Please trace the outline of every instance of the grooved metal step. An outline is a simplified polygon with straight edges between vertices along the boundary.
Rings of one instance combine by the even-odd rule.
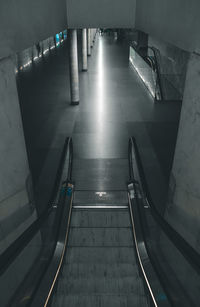
[[[120,191],[97,191],[99,190],[91,191],[92,190],[84,191],[79,191],[75,190],[73,204],[76,205],[84,205],[82,204],[89,205],[101,205],[99,204],[108,205],[116,205],[114,206],[120,205],[120,206],[129,204],[128,203],[127,192],[126,190]]]
[[[62,307],[66,306],[73,307],[123,307],[136,307],[134,306],[143,307],[147,307],[146,297],[144,296],[137,296],[133,294],[125,295],[115,295],[109,294],[105,295],[98,295],[100,294],[94,295],[70,295],[66,296],[64,295],[60,295],[56,300],[55,296],[52,305],[54,307]]]
[[[73,208],[66,254],[54,297],[52,303],[52,307],[63,307],[67,306],[72,307],[114,307],[118,306],[123,307],[146,307],[147,305],[142,279],[140,277],[136,260],[130,216],[128,207],[123,204],[116,206],[115,210],[109,208],[110,204],[108,201],[105,208],[91,208],[91,203],[85,204],[83,208],[77,205]]]
[[[127,205],[121,206],[117,205],[119,206],[111,205],[88,205],[90,206],[86,205],[73,205],[73,208],[76,209],[127,209],[128,207]]]

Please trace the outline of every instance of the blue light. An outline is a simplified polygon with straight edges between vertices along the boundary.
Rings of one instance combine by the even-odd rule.
[[[157,295],[157,299],[160,301],[164,301],[168,299],[167,298],[165,294],[163,293],[161,293]]]
[[[56,44],[59,45],[60,43],[60,35],[58,34],[55,35],[56,39]]]
[[[65,30],[63,31],[64,37],[65,40],[67,37],[67,30]]]

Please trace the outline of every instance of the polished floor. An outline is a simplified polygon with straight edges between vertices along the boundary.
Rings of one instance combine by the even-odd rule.
[[[71,106],[70,102],[67,51],[68,47],[66,43],[47,59],[28,71],[20,74],[18,78],[18,87],[27,147],[30,165],[32,172],[36,195],[36,201],[40,210],[44,209],[48,202],[49,196],[53,186],[64,141],[66,136],[72,136],[74,144],[74,163],[73,176],[75,180],[77,190],[94,190],[98,191],[115,190],[125,190],[128,179],[128,167],[127,156],[128,138],[133,135],[137,140],[151,194],[158,208],[162,211],[165,205],[169,179],[177,133],[180,109],[180,105],[175,103],[155,104],[141,81],[129,63],[129,48],[127,42],[118,42],[111,36],[97,37],[91,56],[88,60],[88,72],[82,72],[80,66],[80,106]]]

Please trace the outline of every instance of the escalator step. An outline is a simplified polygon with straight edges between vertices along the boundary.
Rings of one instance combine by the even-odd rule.
[[[136,264],[132,263],[70,263],[68,264],[63,266],[62,272],[60,278],[75,278],[78,276],[82,278],[87,276],[87,278],[90,278],[94,276],[98,278],[104,277],[108,277],[108,278],[112,277],[116,278],[119,277],[123,277],[138,276],[138,267]]]
[[[71,227],[126,227],[130,225],[130,215],[128,211],[123,209],[121,210],[98,209],[93,210],[89,209],[80,210],[76,209],[77,210],[73,210],[73,214],[71,222]]]
[[[70,230],[70,234],[68,244],[69,248],[71,246],[94,246],[92,247],[99,246],[133,246],[133,238],[131,230],[131,228],[121,228],[117,227],[119,228],[71,228]]]
[[[52,307],[63,307],[67,306],[72,307],[148,307],[147,303],[146,298],[145,296],[133,295],[67,295],[69,296],[62,295],[57,296],[59,297],[53,299]]]
[[[65,260],[66,262],[64,263],[105,263],[109,264],[116,263],[135,263],[135,252],[133,248],[134,247],[94,247],[90,246],[92,247],[67,247],[67,251]]]
[[[67,248],[66,254],[52,304],[53,307],[62,307],[66,306],[73,307],[132,307],[145,307],[147,306],[143,283],[139,273],[136,260],[130,216],[128,209],[89,209],[85,209],[73,209]],[[96,196],[91,193],[91,200]]]
[[[115,294],[113,295],[120,294],[129,294],[131,293],[137,295],[138,293],[142,293],[143,289],[143,284],[141,279],[137,276],[126,277],[120,278],[121,277],[115,278],[102,277],[96,278],[98,277],[87,278],[87,276],[84,278],[65,278],[60,280],[57,290],[57,295],[63,294],[61,295],[78,294],[76,295],[83,294]]]

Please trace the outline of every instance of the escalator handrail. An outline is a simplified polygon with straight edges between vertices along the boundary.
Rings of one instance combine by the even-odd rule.
[[[154,61],[153,60],[151,56],[147,56],[144,58],[150,62],[151,69],[154,71],[155,71],[154,65],[156,64],[152,62]]]
[[[160,68],[159,65],[156,52],[158,50],[154,47],[148,46],[147,49],[149,49],[153,51],[155,61],[155,65],[157,74],[157,80],[159,87],[161,98],[162,101],[164,98],[162,89],[161,78]]]
[[[156,69],[157,75],[157,79],[160,91],[161,100],[165,99],[164,98],[162,89],[161,78],[160,67],[158,63],[158,59],[157,56],[156,51],[159,51],[154,47],[148,46],[147,48],[153,51],[155,62]]]
[[[129,172],[131,181],[139,183],[143,196],[151,212],[151,214],[156,222],[165,234],[190,264],[195,270],[200,275],[200,256],[198,252],[175,230],[162,216],[158,211],[155,206],[153,202],[147,185],[141,160],[136,141],[134,137],[129,138]],[[133,154],[135,159],[135,165],[133,162]],[[135,174],[136,172],[138,176],[136,178]],[[134,192],[137,193],[137,191]]]
[[[161,99],[156,98],[158,97],[157,95],[157,91],[156,93],[158,79],[156,77],[156,81],[155,78],[154,73],[157,74],[157,70],[155,62],[150,56],[146,56],[145,59],[146,63],[148,61],[150,65],[152,73],[152,77],[154,81],[155,85],[155,99],[156,101]],[[159,92],[161,96],[160,87],[159,85],[159,87]]]
[[[67,177],[65,177],[65,181],[71,181],[72,172],[73,150],[73,144],[71,138],[66,138],[63,151],[58,170],[54,187],[54,190],[51,198],[50,205],[39,218],[38,218],[18,237],[0,256],[0,276],[4,273],[12,263],[37,233],[45,222],[52,211],[54,210],[55,200],[59,199],[60,191],[60,187],[64,179],[63,177],[64,175],[62,171],[66,155],[69,150],[69,160]]]
[[[161,98],[162,101],[164,98],[163,92],[162,89],[161,78],[160,67],[159,67],[156,51],[158,50],[154,47],[148,46],[146,46],[146,48],[152,50],[154,55],[155,63],[156,70],[157,76],[157,80],[160,92]],[[136,46],[132,46],[136,51],[137,51],[137,49],[134,47]],[[138,51],[139,51],[140,47],[138,50]]]

